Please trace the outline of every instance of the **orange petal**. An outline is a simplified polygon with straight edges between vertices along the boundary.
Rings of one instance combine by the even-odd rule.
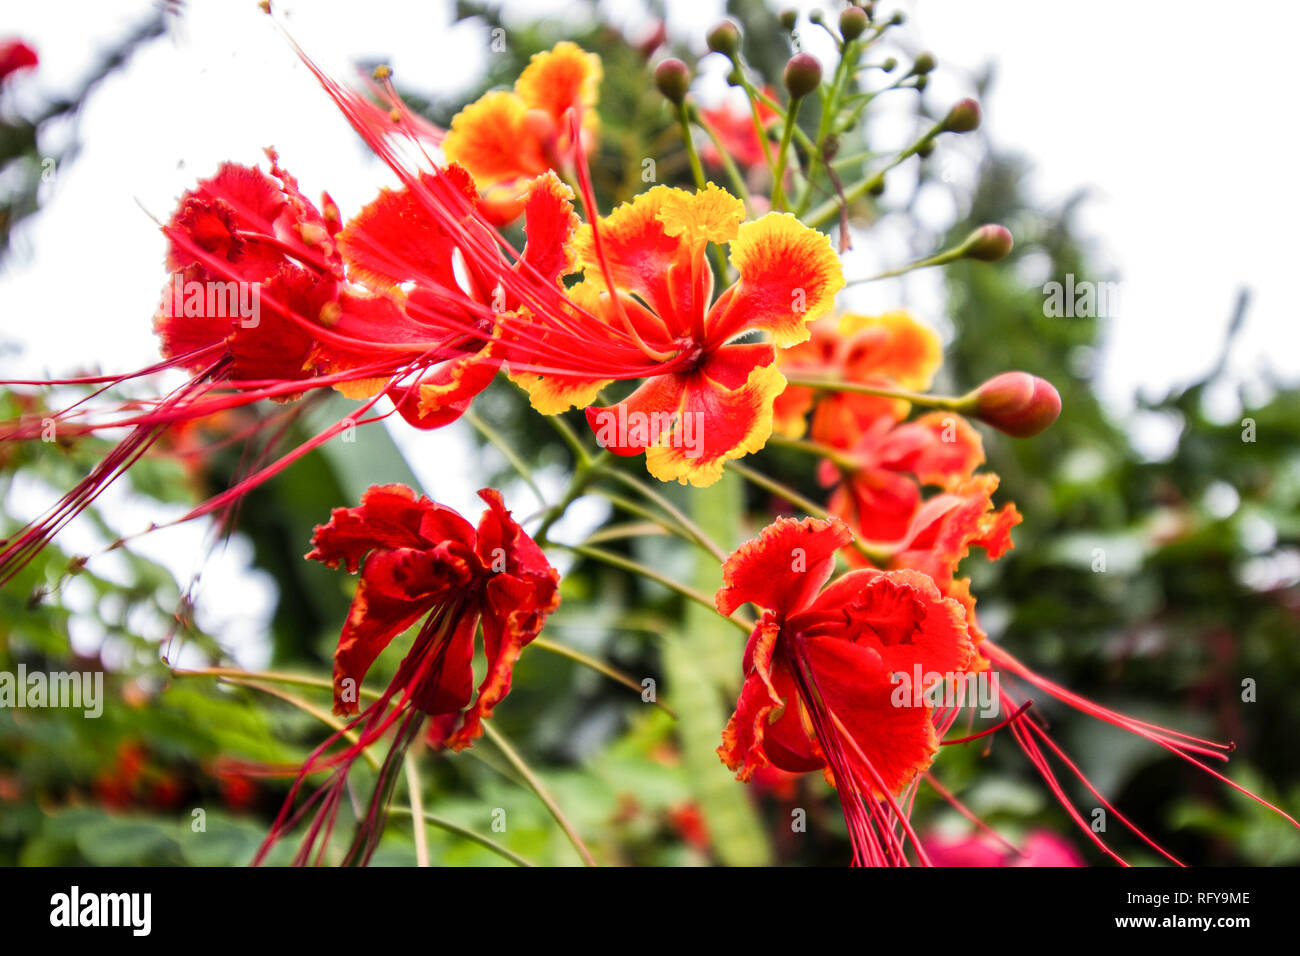
[[[741,226],[736,239],[730,243],[730,257],[741,278],[718,300],[709,316],[710,342],[725,341],[744,330],[761,329],[770,332],[776,345],[783,348],[808,340],[810,332],[806,325],[831,310],[835,296],[845,285],[838,257],[827,236],[806,226],[790,214],[771,213]]]
[[[584,125],[597,119],[593,108],[597,102],[602,74],[601,60],[597,54],[586,52],[572,42],[562,41],[551,50],[534,54],[516,82],[515,91],[527,108],[544,110],[560,127],[568,109],[577,106],[584,107]]]
[[[496,91],[488,93],[456,114],[442,145],[445,158],[466,167],[481,188],[521,177],[531,178],[544,172],[548,167],[536,137],[529,132],[526,116],[527,108],[523,100],[513,92]]]
[[[696,295],[692,290],[697,279],[711,273],[702,248],[692,244],[684,235],[669,235],[659,214],[684,202],[685,191],[665,186],[656,186],[615,209],[598,223],[600,241],[610,272],[611,280],[620,292],[640,297],[666,325],[669,339],[689,334]],[[603,289],[606,280],[597,255],[591,224],[580,227],[573,241],[578,266],[584,268],[585,281]]]
[[[564,375],[550,374],[544,375],[533,372],[513,372],[509,373],[509,379],[526,391],[533,409],[544,415],[560,414],[572,408],[586,408],[594,402],[602,389],[611,383],[613,379],[589,380]]]
[[[836,553],[853,539],[846,525],[839,520],[779,518],[764,529],[759,536],[743,545],[729,556],[723,567],[724,586],[715,594],[715,603],[721,613],[729,614],[748,601],[781,615],[800,610],[809,604],[834,571]]]
[[[526,214],[525,227],[526,243],[522,255],[522,260],[546,278],[559,283],[562,276],[571,273],[574,262],[572,239],[579,222],[572,206],[573,192],[554,172],[549,170],[529,184],[524,210]]]
[[[735,389],[727,389],[699,372],[687,380],[681,407],[682,416],[676,427],[655,446],[647,449],[646,462],[648,471],[661,481],[674,480],[705,488],[720,479],[726,461],[742,457],[762,449],[771,433],[775,398],[785,386],[785,379],[774,365],[753,367],[744,385]]]
[[[915,320],[908,312],[899,310],[873,316],[848,313],[841,319],[840,334],[845,343],[843,360],[846,374],[854,381],[866,381],[873,378],[887,378],[904,390],[922,390],[929,388],[942,360],[941,342],[935,332]]]
[[[748,780],[754,772],[770,764],[763,745],[767,727],[778,717],[785,703],[771,679],[772,657],[781,626],[772,617],[765,617],[754,629],[746,649],[746,657],[751,663],[733,714],[722,732],[722,744],[716,750],[729,769],[735,771],[739,780]]]

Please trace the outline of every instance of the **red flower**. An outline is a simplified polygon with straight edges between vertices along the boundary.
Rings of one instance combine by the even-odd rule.
[[[820,474],[823,485],[837,485],[827,509],[859,530],[863,537],[872,541],[893,541],[904,534],[921,501],[921,485],[949,487],[970,476],[985,459],[979,435],[966,421],[953,413],[935,412],[898,425],[890,417],[880,417],[864,431],[843,457],[853,464],[852,470],[841,468],[829,460],[822,462]]]
[[[891,821],[907,822],[895,800],[930,764],[939,748],[930,707],[912,703],[896,704],[893,675],[919,666],[924,673],[955,674],[965,671],[973,655],[962,606],[942,596],[932,581],[915,572],[863,570],[848,573],[823,590],[834,569],[835,553],[853,539],[843,522],[781,518],[732,555],[723,566],[724,585],[715,598],[720,613],[729,614],[748,601],[763,609],[746,648],[743,665],[745,678],[736,709],[723,734],[720,756],[742,781],[769,764],[797,773],[822,768],[839,791],[857,863],[902,862],[902,850]]]
[[[558,576],[540,549],[506,511],[499,493],[488,488],[479,494],[490,505],[476,528],[454,511],[400,485],[372,486],[357,508],[335,508],[328,523],[317,527],[309,559],[360,574],[360,581],[334,657],[334,712],[357,714],[360,684],[372,663],[392,639],[421,618],[428,618],[388,694],[401,690],[405,699],[430,716],[460,715],[459,727],[447,738],[454,750],[466,747],[481,733],[480,722],[509,691],[512,666],[521,649],[536,636],[549,613],[558,605]],[[471,699],[475,634],[481,621],[488,669],[473,706],[465,710]]]
[[[428,719],[434,741],[460,751],[482,733],[481,722],[509,692],[513,666],[522,648],[534,639],[559,601],[559,577],[536,544],[509,515],[498,492],[487,488],[479,493],[488,505],[476,528],[454,511],[397,484],[369,488],[358,507],[334,509],[329,522],[316,529],[309,558],[360,575],[360,581],[334,657],[334,710],[343,715],[357,715],[361,681],[377,656],[396,636],[423,618],[419,631],[388,687],[347,725],[358,738],[339,755],[324,752],[344,736],[336,733],[309,756],[255,862],[316,802],[322,804],[296,859],[308,863],[318,842],[317,861],[328,842],[350,764],[395,725],[395,739],[383,766],[369,811],[361,825],[347,859],[365,863],[375,847],[390,790],[384,785]],[[290,813],[297,792],[308,776],[319,769],[333,769],[331,780],[295,813]],[[488,668],[474,695],[472,665],[479,626]]]
[[[7,80],[10,76],[20,70],[34,68],[38,65],[39,60],[36,50],[25,42],[15,39],[0,42],[0,84]]]
[[[747,103],[740,105],[734,102],[728,102],[717,106],[700,109],[701,116],[717,136],[724,150],[743,168],[758,166],[765,163],[767,155],[754,123],[754,112]],[[757,106],[759,122],[766,131],[781,114],[760,99]],[[722,158],[717,147],[710,141],[701,148],[700,155],[705,162],[715,167],[723,167]],[[772,87],[765,87],[763,93],[775,100],[776,92]]]
[[[824,379],[905,391],[922,391],[929,388],[943,357],[938,335],[901,310],[874,316],[847,314],[839,318],[825,318],[811,325],[811,339],[782,353],[779,367],[790,377]],[[812,410],[811,438],[837,448],[851,448],[863,432],[884,416],[896,421],[907,417],[910,405],[905,401],[853,392],[817,391],[805,386],[788,386],[776,404],[776,430],[790,437],[801,437],[807,427],[806,415]]]
[[[936,866],[963,867],[1080,867],[1086,864],[1077,851],[1065,838],[1050,830],[1034,830],[1027,836],[1023,851],[1004,845],[985,834],[980,834],[954,839],[933,835],[926,839],[925,844],[931,860]]]

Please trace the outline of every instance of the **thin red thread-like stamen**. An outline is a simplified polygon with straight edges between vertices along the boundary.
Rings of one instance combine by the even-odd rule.
[[[1033,703],[1032,698],[1023,704],[1010,716],[991,728],[957,739],[940,741],[940,746],[962,744],[987,737],[1006,727],[1023,715]]]
[[[962,816],[978,829],[987,834],[1011,852],[1020,857],[1027,858],[1028,854],[1011,843],[986,822],[971,810],[958,798],[943,786],[930,772],[926,771],[922,775],[925,781],[947,802]]]
[[[1125,716],[1072,692],[1037,674],[1000,647],[985,641],[990,653],[985,654],[990,660],[1084,713],[1141,736],[1203,771],[1222,783],[1279,815],[1299,829],[1300,823],[1290,814],[1215,770],[1192,754],[1200,754],[1226,761],[1228,757],[1222,751],[1231,751],[1233,746],[1203,739]]]

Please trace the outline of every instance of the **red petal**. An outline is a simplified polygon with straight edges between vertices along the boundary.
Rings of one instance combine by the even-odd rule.
[[[452,262],[455,242],[427,207],[425,195],[407,188],[396,190],[385,189],[343,228],[337,237],[340,249],[354,276],[369,285],[384,287],[411,281],[437,287],[458,288]],[[463,168],[453,165],[437,174],[423,173],[420,179],[421,186],[430,191],[437,189],[439,176],[464,194],[468,202],[475,202],[477,195],[473,182]]]
[[[440,505],[400,484],[373,486],[364,493],[359,507],[334,509],[328,523],[316,527],[313,537],[314,549],[306,557],[336,568],[341,564],[351,573],[355,573],[365,555],[374,548],[398,548],[425,549],[444,542],[454,541],[467,551],[473,547],[475,536],[474,528],[452,509]]]
[[[964,608],[958,602],[944,597],[930,577],[910,570],[883,572],[868,569],[847,573],[821,593],[805,615],[797,615],[788,621],[790,631],[802,630],[804,621],[826,620],[828,612],[834,612],[834,620],[816,629],[821,636],[838,637],[876,649],[890,672],[912,675],[914,666],[919,665],[923,674],[955,675],[966,671],[973,653]]]
[[[939,747],[929,708],[924,706],[896,706],[893,700],[895,688],[888,668],[875,649],[834,638],[807,638],[805,649],[822,700],[828,712],[835,717],[852,740],[852,746],[845,742],[844,753],[861,781],[873,780],[862,759],[866,758],[890,794],[896,795],[932,762]]]
[[[525,232],[527,240],[522,256],[523,260],[545,278],[554,282],[572,270],[573,261],[571,242],[579,221],[572,207],[573,192],[554,172],[548,171],[531,183],[525,205]]]
[[[729,615],[744,603],[751,602],[780,616],[806,607],[833,573],[836,552],[853,540],[847,526],[837,519],[824,520],[779,518],[762,531],[759,537],[747,543],[731,555],[723,565],[724,586],[716,593],[715,602],[721,613]]]

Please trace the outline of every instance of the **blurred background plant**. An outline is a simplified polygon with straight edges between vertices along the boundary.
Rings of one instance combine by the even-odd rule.
[[[1094,392],[1105,320],[1046,316],[1042,284],[1067,275],[1094,276],[1095,241],[1075,221],[1085,193],[1055,209],[1036,206],[1023,187],[1029,164],[979,135],[962,144],[978,164],[973,192],[952,185],[933,156],[911,166],[904,197],[858,199],[851,208],[855,245],[872,243],[870,228],[885,222],[910,239],[914,259],[955,244],[981,223],[1007,223],[1017,239],[1012,255],[996,264],[957,262],[944,271],[946,392],[959,392],[1009,367],[1046,377],[1060,389],[1064,411],[1054,428],[1033,441],[1015,441],[981,428],[992,469],[1025,515],[1012,553],[995,565],[971,558],[984,626],[1014,653],[1075,690],[1146,719],[1239,744],[1228,774],[1288,809],[1300,806],[1295,732],[1300,704],[1288,691],[1300,681],[1300,391],[1281,382],[1212,403],[1224,362],[1166,394],[1140,395],[1138,415],[1170,438],[1155,453],[1101,405]],[[283,796],[286,780],[232,767],[297,765],[333,719],[321,686],[349,600],[351,583],[302,558],[314,526],[373,482],[416,482],[411,466],[382,429],[361,429],[353,446],[327,443],[242,502],[230,533],[275,586],[264,677],[239,676],[228,652],[196,622],[187,581],[126,541],[90,561],[56,542],[0,593],[0,671],[105,670],[107,701],[102,719],[84,720],[79,711],[0,709],[0,863],[241,865],[251,858]],[[739,682],[742,637],[668,590],[606,563],[577,557],[564,571],[563,602],[538,647],[520,658],[511,697],[492,720],[603,862],[625,864],[813,864],[845,861],[847,841],[833,795],[818,775],[771,774],[749,787],[734,782],[713,751]],[[482,90],[512,82],[532,54],[566,38],[602,55],[601,140],[592,171],[603,210],[643,189],[643,159],[655,158],[656,181],[688,186],[690,170],[671,109],[649,80],[651,64],[671,54],[693,63],[704,54],[703,37],[626,36],[593,10],[586,27],[503,19],[494,7],[462,1],[457,15],[509,30],[510,42],[474,90],[447,101],[424,89],[401,92],[439,126]],[[1282,822],[1154,747],[1039,700],[1058,738],[1106,794],[1181,858],[1199,864],[1300,862],[1300,838]],[[573,864],[579,858],[506,751],[485,741],[456,758],[421,757],[431,861],[443,864]],[[1008,739],[946,749],[933,774],[990,824],[1016,838],[1054,829],[1089,862],[1100,861]],[[563,436],[539,425],[517,388],[500,380],[474,405],[471,460],[444,464],[501,487],[520,516],[532,508],[520,471],[540,476],[573,463]],[[162,515],[228,486],[251,452],[229,439],[247,425],[235,415],[177,435],[129,477],[130,499]],[[77,98],[2,120],[0,241],[22,216],[39,214],[40,127],[76,111],[98,80],[163,31],[161,16],[123,32]],[[105,450],[103,441],[0,446],[0,531],[20,527],[31,493],[70,486]],[[712,590],[718,575],[673,538],[638,535],[616,486],[604,487],[587,543]],[[729,551],[782,506],[734,476],[689,497],[674,484],[656,491],[693,516]],[[777,79],[791,51],[789,34],[760,0],[732,0],[728,10],[744,26],[745,57],[761,76]],[[771,447],[754,464],[816,499],[823,494],[805,457]],[[915,816],[923,829],[955,839],[970,826],[926,789]],[[397,810],[375,863],[415,862],[411,822]],[[936,190],[952,193],[960,220],[939,232],[918,211],[919,198]],[[920,128],[950,105],[901,91],[892,105]],[[62,402],[21,389],[0,395],[0,419]],[[108,504],[86,514],[103,547],[123,533]],[[306,437],[319,402],[274,413]],[[1224,318],[1224,355],[1251,309],[1244,289],[1236,313]],[[390,675],[399,655],[390,651],[376,665],[375,687]],[[358,772],[353,784],[360,804],[373,779]],[[190,677],[170,672],[183,647]],[[790,827],[802,809],[807,832]]]

